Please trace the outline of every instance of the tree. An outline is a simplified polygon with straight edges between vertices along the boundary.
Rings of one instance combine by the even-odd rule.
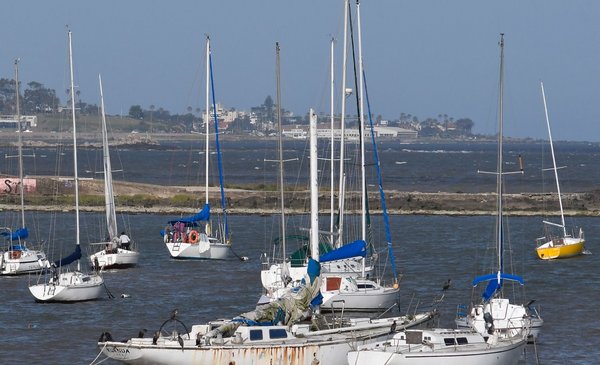
[[[472,133],[472,129],[474,125],[474,123],[471,119],[467,118],[463,118],[456,120],[456,126],[463,134],[467,135],[471,135]]]
[[[24,91],[23,98],[23,104],[24,112],[33,114],[36,113],[50,113],[56,110],[60,102],[59,98],[56,95],[56,90],[45,88],[43,84],[36,82],[30,82],[27,89]]]
[[[131,118],[138,119],[143,119],[144,115],[143,111],[140,105],[132,105],[129,110],[129,115]]]

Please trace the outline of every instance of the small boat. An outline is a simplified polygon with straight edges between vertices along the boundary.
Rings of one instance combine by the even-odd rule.
[[[20,196],[20,205],[21,227],[14,230],[8,227],[4,227],[0,228],[0,237],[4,237],[7,241],[6,248],[0,252],[0,275],[18,275],[39,272],[49,265],[45,254],[42,250],[38,250],[28,247],[26,240],[29,234],[25,219],[24,189],[23,168],[23,150],[22,129],[20,112],[19,91],[19,75],[18,62],[18,58],[15,62],[16,115],[18,138],[18,158],[19,172],[18,189]]]
[[[503,297],[505,284],[509,282],[520,286],[524,286],[524,279],[518,275],[505,272],[504,262],[505,240],[505,220],[503,212],[503,185],[504,175],[524,173],[522,169],[518,171],[503,171],[503,99],[504,61],[504,34],[501,34],[500,44],[500,67],[499,98],[497,171],[479,171],[479,173],[496,175],[496,193],[497,199],[496,206],[497,210],[496,217],[496,240],[495,244],[496,254],[495,267],[493,272],[476,277],[472,283],[474,288],[481,283],[487,283],[486,287],[481,296],[481,302],[472,304],[469,309],[457,311],[456,325],[460,328],[473,328],[485,336],[491,328],[498,330],[510,337],[518,335],[525,330],[528,340],[534,341],[537,337],[543,324],[543,320],[537,311],[529,306],[533,301],[526,305],[511,303],[509,299]]]
[[[160,232],[171,257],[175,259],[226,259],[230,253],[231,244],[226,207],[219,139],[219,131],[212,73],[212,61],[209,36],[206,40],[206,108],[205,123],[206,127],[205,146],[205,203],[201,211],[192,216],[169,220],[166,228]],[[210,122],[211,118],[209,104],[210,89],[212,89],[212,100],[215,134],[216,154],[218,158],[219,182],[221,198],[223,222],[214,231],[211,222],[211,208],[209,202],[209,164],[211,152],[209,148],[210,132]]]
[[[553,167],[545,170],[553,170],[555,178],[559,205],[560,209],[561,223],[559,224],[547,221],[543,221],[546,232],[546,236],[536,239],[538,245],[536,249],[537,256],[541,259],[546,260],[567,258],[580,255],[585,251],[585,236],[581,227],[577,236],[570,235],[567,231],[566,226],[561,195],[560,185],[558,177],[558,171],[559,167],[557,167],[547,106],[545,93],[543,83],[540,84],[543,99],[545,115],[549,138]],[[562,230],[561,234],[552,234],[550,227],[556,227]]]
[[[526,343],[524,336],[503,337],[495,334],[485,336],[476,331],[469,329],[431,329],[423,330],[411,329],[397,333],[389,340],[363,346],[348,353],[348,365],[371,365],[375,364],[398,365],[477,365],[481,364],[492,365],[504,365],[517,364],[521,360]]]
[[[73,302],[93,300],[100,298],[105,288],[103,279],[98,272],[85,273],[81,271],[80,262],[81,256],[79,218],[79,189],[77,155],[76,121],[75,112],[75,93],[73,71],[72,42],[72,35],[69,29],[68,35],[70,74],[71,83],[70,88],[71,102],[73,139],[73,147],[75,202],[76,231],[74,252],[66,257],[54,262],[49,269],[44,271],[39,277],[37,283],[29,286],[29,290],[38,302]],[[76,270],[69,270],[68,265],[77,262]]]
[[[108,233],[107,242],[98,243],[103,246],[103,249],[89,256],[91,264],[97,269],[125,268],[135,266],[138,262],[140,253],[135,250],[135,243],[132,243],[128,235],[123,232],[119,235],[117,227],[116,211],[112,178],[112,171],[109,147],[104,104],[103,92],[101,76],[99,76],[102,122],[103,159],[104,175],[104,183],[106,218]]]

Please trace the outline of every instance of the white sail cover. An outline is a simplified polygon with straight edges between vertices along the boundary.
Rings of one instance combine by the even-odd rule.
[[[110,241],[119,236],[118,235],[116,217],[116,211],[114,199],[111,164],[109,151],[104,102],[102,88],[102,83],[100,78],[101,101],[102,123],[103,158],[104,174],[105,207],[107,225]]]

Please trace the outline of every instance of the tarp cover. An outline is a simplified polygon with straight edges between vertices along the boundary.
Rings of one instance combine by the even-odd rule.
[[[82,255],[81,253],[81,249],[79,245],[76,245],[75,251],[68,256],[59,260],[54,262],[54,266],[58,267],[70,264],[80,259]]]
[[[476,277],[473,281],[473,286],[476,286],[478,283],[488,281],[488,285],[487,285],[485,290],[482,294],[482,298],[486,301],[492,298],[495,293],[502,287],[504,279],[519,282],[519,284],[524,285],[524,281],[521,276],[511,274],[501,273],[493,273]]]
[[[339,260],[356,257],[366,257],[366,242],[362,240],[356,240],[337,249],[331,251],[319,256],[321,263],[326,262]]]
[[[28,236],[28,229],[25,227],[18,229],[11,233],[6,231],[1,232],[0,235],[6,237],[7,237],[11,240],[15,240],[26,239]]]
[[[192,216],[169,221],[168,224],[173,224],[178,222],[187,223],[193,223],[201,221],[206,221],[210,220],[210,204],[206,203],[201,211]]]

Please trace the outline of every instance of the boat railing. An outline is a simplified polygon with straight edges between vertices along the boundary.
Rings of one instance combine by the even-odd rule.
[[[457,305],[456,314],[456,319],[464,318],[467,317],[468,309],[469,309],[467,305],[463,304],[459,304]]]

